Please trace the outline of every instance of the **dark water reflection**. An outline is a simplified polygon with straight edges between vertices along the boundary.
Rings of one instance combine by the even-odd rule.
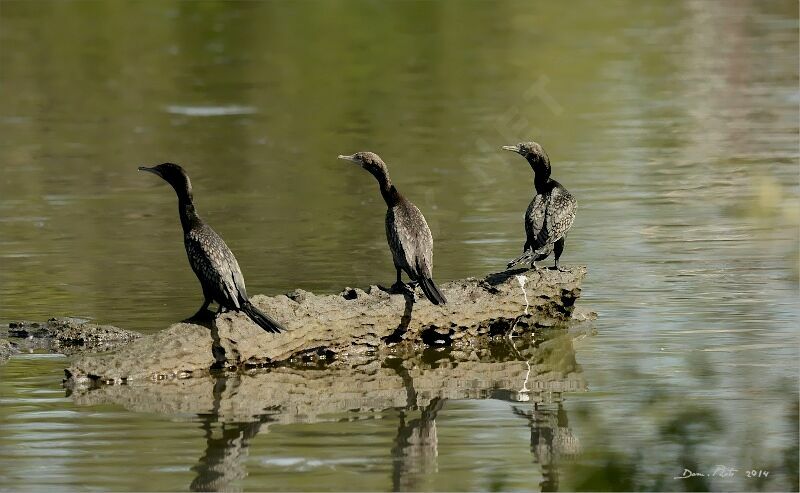
[[[798,242],[800,218],[798,167],[798,10],[796,2],[687,0],[661,3],[616,0],[605,2],[453,2],[3,2],[0,13],[0,219],[0,320],[71,315],[150,332],[194,313],[200,293],[182,252],[173,196],[166,185],[142,179],[135,166],[170,159],[190,168],[199,209],[235,250],[252,292],[273,294],[294,289],[335,292],[348,285],[391,284],[393,274],[382,231],[381,199],[368,175],[337,164],[336,155],[370,147],[386,157],[398,186],[423,209],[436,239],[436,277],[442,281],[496,271],[521,248],[521,216],[531,194],[530,170],[497,146],[536,137],[552,156],[555,176],[577,196],[581,207],[562,262],[590,266],[580,304],[599,313],[596,335],[527,357],[579,362],[590,392],[574,392],[542,407],[511,401],[517,386],[502,386],[473,395],[429,395],[410,408],[402,384],[393,401],[374,393],[366,416],[338,408],[331,420],[318,417],[335,393],[309,401],[303,413],[269,411],[263,418],[228,420],[214,406],[213,384],[191,406],[155,408],[160,395],[150,390],[134,403],[135,390],[81,407],[65,397],[59,383],[66,361],[50,356],[19,356],[0,368],[0,485],[13,489],[185,490],[217,487],[257,489],[620,490],[797,490],[798,480]],[[718,464],[740,469],[734,478],[671,479],[687,468],[711,474]],[[768,478],[746,478],[745,469],[770,470]],[[236,386],[228,379],[222,396]]]
[[[213,394],[214,404],[209,413],[198,414],[206,441],[205,454],[200,458],[197,465],[191,469],[197,474],[188,488],[192,491],[231,491],[231,482],[243,480],[247,475],[244,463],[246,459],[251,439],[259,433],[263,424],[272,421],[269,414],[254,417],[253,422],[235,423],[220,422],[220,407],[223,394],[226,389],[228,378],[221,377],[213,380]]]
[[[286,368],[162,382],[144,382],[123,386],[71,390],[68,401],[77,405],[77,413],[112,404],[137,413],[154,413],[180,422],[199,423],[205,443],[194,466],[190,490],[211,491],[263,488],[285,490],[312,488],[329,470],[334,476],[325,480],[326,488],[352,490],[394,490],[461,489],[483,478],[477,473],[458,479],[437,476],[441,472],[472,469],[468,458],[478,451],[469,446],[454,446],[453,438],[488,440],[489,448],[510,446],[524,452],[529,433],[531,442],[528,462],[540,463],[503,479],[528,489],[529,474],[542,475],[542,485],[557,484],[559,456],[577,453],[578,441],[566,426],[565,411],[560,404],[566,392],[584,392],[587,386],[575,357],[572,340],[587,333],[552,329],[535,341],[497,341],[484,350],[427,351],[414,360],[391,359],[351,368],[336,364],[327,368]],[[504,403],[504,420],[492,415],[486,417],[493,426],[506,420],[509,433],[488,435],[468,417],[457,419],[463,404],[490,402]],[[346,480],[348,470],[354,472],[366,466],[369,482],[352,484]],[[283,445],[280,437],[286,430],[300,442]],[[441,451],[437,421],[442,418],[446,424]],[[254,480],[252,473],[261,468],[267,479]],[[365,434],[369,436],[360,453],[347,447],[359,447]],[[305,473],[303,478],[291,477],[292,473]],[[516,434],[516,430],[528,428],[528,433]],[[516,416],[525,417],[523,427]]]

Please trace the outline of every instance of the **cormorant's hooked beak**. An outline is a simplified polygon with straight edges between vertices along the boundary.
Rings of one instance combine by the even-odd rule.
[[[144,171],[152,173],[160,177],[163,177],[160,172],[156,168],[152,168],[144,166],[139,166],[138,169],[140,171]]]
[[[514,152],[516,153],[520,153],[520,149],[519,145],[514,145],[512,146],[502,146],[502,149],[508,151]]]
[[[352,162],[360,165],[361,163],[357,158],[356,160],[355,155],[339,155],[338,158],[344,160]]]

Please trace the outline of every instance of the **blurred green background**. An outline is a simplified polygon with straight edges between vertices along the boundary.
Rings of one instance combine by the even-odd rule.
[[[0,321],[73,315],[149,332],[192,314],[201,303],[201,291],[184,255],[174,193],[167,185],[135,167],[167,161],[183,164],[192,178],[198,211],[226,240],[239,259],[251,293],[275,294],[298,288],[320,292],[392,281],[394,274],[383,231],[384,206],[372,176],[335,159],[338,154],[370,149],[385,158],[397,187],[423,210],[435,237],[434,273],[438,282],[500,270],[525,242],[521,217],[533,193],[528,163],[498,147],[534,138],[550,153],[555,177],[577,197],[580,209],[561,261],[590,267],[580,304],[599,313],[598,334],[575,345],[590,392],[571,395],[564,405],[583,452],[561,466],[561,489],[636,489],[797,490],[797,440],[799,179],[798,7],[796,1],[546,1],[54,2],[2,1],[0,14]],[[0,430],[0,480],[13,490],[91,480],[69,477],[69,469],[41,468],[52,458],[42,450],[61,449],[59,457],[79,457],[86,448],[50,435],[52,427],[73,419],[76,433],[89,424],[116,437],[112,446],[156,455],[163,444],[196,429],[113,408],[77,409],[58,391],[63,360],[23,356],[0,368],[0,419],[15,423]],[[544,489],[539,470],[504,447],[516,439],[526,455],[530,430],[517,418],[504,435],[491,432],[508,403],[497,401],[457,401],[449,436],[477,438],[439,447],[440,467],[420,489]],[[369,447],[331,468],[298,469],[311,483],[280,482],[297,464],[266,465],[258,451],[251,451],[245,489],[359,489],[348,475],[357,470],[367,489],[392,488],[380,466],[370,469]],[[92,458],[97,489],[187,489],[180,469],[149,467],[145,483],[121,483],[119,461]],[[677,481],[670,479],[692,463],[772,470],[767,480]],[[318,446],[327,447],[336,423],[287,430],[286,442],[309,432]],[[112,432],[135,424],[161,433],[145,446],[135,435]],[[352,424],[349,432],[368,442],[384,435]],[[475,465],[497,453],[488,470]],[[272,435],[258,435],[265,450]]]

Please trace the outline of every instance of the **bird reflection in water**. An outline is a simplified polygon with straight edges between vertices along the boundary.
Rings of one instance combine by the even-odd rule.
[[[235,486],[235,482],[240,481],[248,475],[245,466],[251,440],[258,434],[264,424],[273,420],[270,414],[258,416],[254,422],[234,423],[225,423],[219,421],[219,405],[229,383],[236,387],[235,382],[228,382],[237,378],[230,379],[222,377],[216,380],[214,387],[214,408],[212,412],[200,415],[201,425],[206,441],[205,453],[192,469],[196,474],[190,486],[190,491],[241,491]]]
[[[556,406],[544,404],[533,404],[532,408],[526,409],[517,406],[513,407],[513,414],[526,419],[530,428],[530,447],[534,463],[540,464],[543,478],[540,484],[541,491],[559,491],[559,474],[558,470],[560,459],[575,457],[580,453],[580,443],[568,426],[567,414],[560,401]]]
[[[392,491],[406,491],[426,489],[422,483],[425,479],[431,479],[433,473],[437,472],[438,440],[436,424],[436,418],[446,399],[434,398],[422,411],[419,418],[408,420],[405,411],[400,411],[400,421],[392,452],[393,463],[392,484]]]

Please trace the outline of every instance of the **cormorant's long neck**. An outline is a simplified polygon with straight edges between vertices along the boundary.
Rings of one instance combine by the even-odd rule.
[[[388,207],[394,207],[400,200],[400,195],[397,189],[392,183],[388,173],[379,171],[374,174],[379,183],[381,194]]]
[[[542,194],[548,192],[552,187],[552,179],[550,178],[551,170],[549,162],[534,158],[529,157],[528,160],[534,172],[534,182],[535,188],[538,194]]]
[[[184,190],[182,191],[176,191],[178,196],[179,206],[179,214],[183,231],[185,233],[189,232],[189,231],[201,223],[201,219],[197,214],[193,202],[193,198],[191,190]]]
[[[534,185],[536,190],[538,194],[542,194],[547,192],[552,189],[552,180],[549,175],[549,173],[543,173],[539,171],[535,171]]]

